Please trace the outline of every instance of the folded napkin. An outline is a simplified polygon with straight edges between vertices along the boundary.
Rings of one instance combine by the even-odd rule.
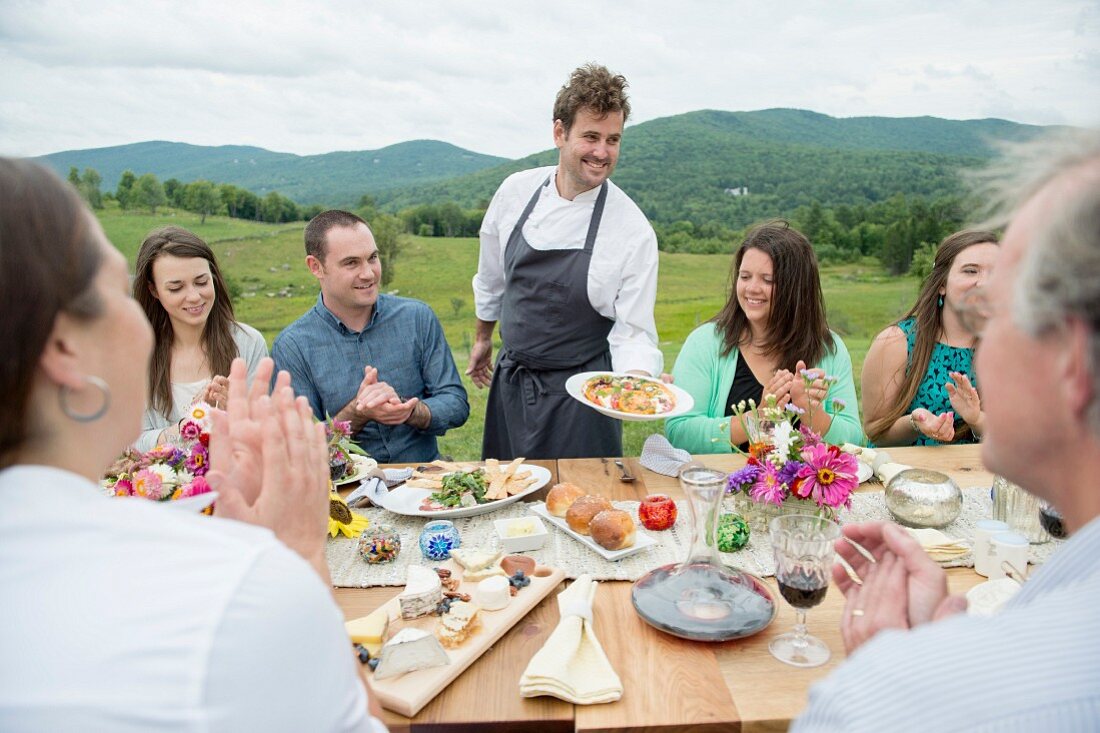
[[[969,544],[963,540],[954,539],[935,529],[928,528],[920,529],[906,528],[906,531],[918,541],[929,556],[938,562],[953,560],[969,553],[970,549]]]
[[[413,475],[413,469],[409,468],[395,469],[382,469],[374,468],[361,482],[359,486],[347,496],[345,501],[351,506],[368,506],[372,503],[379,503],[371,500],[377,496],[384,495],[387,489],[407,481]]]
[[[674,477],[679,475],[679,471],[683,464],[691,461],[691,455],[686,451],[674,447],[662,434],[652,434],[645,440],[639,462],[643,467],[660,474]]]
[[[544,645],[532,658],[520,680],[520,692],[523,697],[552,696],[576,704],[593,704],[617,701],[621,698],[623,690],[622,684],[595,635],[592,626],[592,606],[597,584],[588,574],[579,577],[557,597],[561,620]]]

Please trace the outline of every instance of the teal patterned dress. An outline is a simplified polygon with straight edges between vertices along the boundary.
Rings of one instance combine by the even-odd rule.
[[[977,380],[973,365],[973,348],[955,347],[937,342],[934,346],[927,370],[915,396],[908,408],[909,413],[918,408],[924,408],[937,415],[952,410],[948,393],[944,385],[950,381],[950,372],[959,372],[967,375],[977,389]],[[898,323],[899,328],[905,333],[907,341],[907,359],[911,360],[915,343],[916,323],[914,318],[909,318]],[[939,445],[939,442],[921,433],[916,440],[916,445]],[[972,431],[964,438],[956,439],[955,444],[978,442]],[[955,427],[956,432],[966,423],[956,415]]]

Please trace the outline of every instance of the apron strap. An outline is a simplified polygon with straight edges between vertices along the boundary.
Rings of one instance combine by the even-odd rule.
[[[594,207],[586,237],[584,251],[591,254],[597,234],[604,209],[605,202],[607,197],[608,184],[606,180],[602,185],[596,201]]]

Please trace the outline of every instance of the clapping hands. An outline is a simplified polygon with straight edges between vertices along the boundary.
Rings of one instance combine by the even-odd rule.
[[[269,528],[289,547],[310,562],[327,583],[328,572],[324,557],[324,546],[328,515],[328,456],[323,424],[314,421],[311,408],[304,397],[294,397],[288,372],[280,372],[271,395],[266,394],[274,367],[272,359],[264,358],[258,367],[250,389],[247,385],[245,362],[239,358],[234,360],[228,380],[228,400],[224,410],[217,409],[212,412],[213,427],[210,444],[211,471],[207,475],[208,482],[220,495],[216,504],[215,515]]]
[[[869,552],[874,560],[867,559],[859,550],[845,539],[837,540],[835,549],[863,581],[861,585],[853,581],[839,564],[833,567],[833,579],[847,599],[841,622],[841,632],[847,653],[851,653],[884,628],[907,629],[965,611],[965,598],[948,594],[945,573],[924,551],[918,542],[902,529],[890,523],[870,522],[843,526],[842,533]]]
[[[946,383],[945,388],[950,399],[950,403],[955,413],[965,421],[972,426],[980,423],[981,403],[978,392],[966,374],[958,372],[950,372],[951,381]]]
[[[354,411],[364,421],[373,421],[387,425],[398,425],[407,421],[420,400],[414,397],[404,402],[390,384],[378,380],[378,370],[368,365],[364,370],[364,376],[354,401]]]

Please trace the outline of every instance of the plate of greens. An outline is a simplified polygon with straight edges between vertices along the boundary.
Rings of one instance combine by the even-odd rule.
[[[550,471],[540,466],[531,464],[519,464],[514,473],[519,476],[526,475],[515,493],[504,491],[506,495],[495,498],[503,492],[493,491],[491,474],[483,470],[451,472],[440,477],[439,489],[419,488],[403,485],[371,497],[374,503],[396,514],[439,518],[444,519],[474,516],[491,512],[520,500],[546,486],[551,478]]]

